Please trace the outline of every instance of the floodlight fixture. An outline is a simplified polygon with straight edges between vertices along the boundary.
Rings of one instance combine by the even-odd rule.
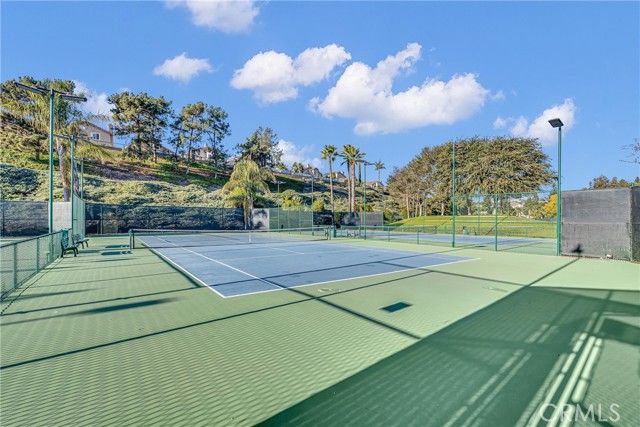
[[[20,88],[37,94],[46,95],[50,92],[44,88],[43,88],[36,86],[31,86],[23,84],[18,82],[14,82],[15,86],[19,87]]]
[[[548,121],[553,128],[559,128],[565,125],[563,123],[560,118],[555,118]]]

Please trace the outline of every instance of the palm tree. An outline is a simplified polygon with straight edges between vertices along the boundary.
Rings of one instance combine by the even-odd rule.
[[[381,170],[386,168],[383,162],[379,160],[380,161],[375,162],[375,168],[378,173],[378,181],[382,186],[381,179]]]
[[[350,144],[346,144],[343,148],[339,155],[345,160],[341,163],[344,164],[346,163],[348,167],[349,183],[349,204],[350,212],[355,212],[355,165],[360,163],[366,154],[362,152],[357,148]]]
[[[228,182],[223,186],[223,190],[229,193],[226,200],[235,205],[241,205],[244,210],[245,229],[249,225],[251,212],[254,207],[254,202],[260,194],[269,193],[269,188],[265,181],[268,179],[275,181],[275,177],[268,169],[259,167],[254,161],[246,159],[242,159],[235,164],[234,169]]]
[[[297,173],[303,173],[304,169],[302,163],[298,162],[294,162],[292,165],[292,172]]]
[[[330,189],[330,195],[331,207],[332,213],[334,210],[334,206],[333,183],[333,178],[332,163],[336,158],[338,154],[337,148],[333,145],[325,145],[324,149],[322,150],[321,155],[322,159],[327,159],[329,167]]]

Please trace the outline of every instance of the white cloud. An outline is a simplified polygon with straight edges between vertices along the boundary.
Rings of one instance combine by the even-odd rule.
[[[341,65],[352,57],[348,54],[343,47],[332,44],[321,48],[308,48],[294,59],[283,53],[279,53],[274,51],[262,52],[249,59],[241,69],[235,71],[234,76],[231,81],[231,86],[237,89],[246,89],[253,90],[255,99],[264,104],[276,103],[294,99],[298,96],[298,86],[307,86],[327,78],[335,67]]]
[[[508,120],[504,119],[499,116],[498,116],[495,121],[494,120],[493,126],[495,129],[499,129],[502,128],[506,126],[508,122]]]
[[[87,99],[87,101],[79,104],[81,109],[86,112],[92,114],[96,114],[109,115],[111,107],[107,100],[108,96],[105,92],[98,93],[88,87],[84,82],[74,81],[75,85],[75,94],[83,94]]]
[[[191,12],[193,25],[201,26],[219,30],[228,33],[238,33],[247,31],[252,27],[255,17],[259,14],[259,10],[254,1],[232,0],[172,0],[165,2],[169,8],[183,7],[187,8]]]
[[[549,146],[557,143],[558,131],[549,124],[549,120],[555,118],[560,118],[564,124],[563,131],[568,131],[574,126],[577,109],[572,99],[565,99],[564,103],[560,105],[555,105],[545,110],[530,123],[527,118],[521,116],[516,119],[508,119],[514,124],[511,128],[511,134],[515,136],[535,138],[544,146]]]
[[[507,98],[502,90],[498,90],[496,93],[492,94],[491,95],[491,99],[495,101],[505,100]]]
[[[355,134],[395,133],[414,128],[437,124],[451,124],[469,117],[478,111],[484,104],[489,92],[478,83],[474,74],[455,75],[449,81],[427,80],[420,86],[413,86],[403,92],[392,93],[393,80],[403,71],[411,71],[412,65],[420,59],[421,45],[412,42],[402,51],[381,61],[373,69],[364,63],[356,62],[348,66],[334,87],[330,89],[323,101],[317,98],[311,100],[309,107],[326,117],[338,116],[355,119],[357,123],[354,129]]]
[[[310,165],[317,168],[321,168],[322,164],[322,160],[318,157],[313,157],[316,151],[314,146],[310,145],[299,147],[292,142],[286,141],[281,139],[278,143],[278,149],[282,150],[283,154],[280,160],[290,169],[295,161],[301,163],[305,166]]]
[[[202,72],[207,72],[211,73],[213,70],[207,59],[188,58],[186,53],[183,53],[171,59],[166,60],[160,65],[155,67],[153,71],[154,74],[180,81],[185,83]]]

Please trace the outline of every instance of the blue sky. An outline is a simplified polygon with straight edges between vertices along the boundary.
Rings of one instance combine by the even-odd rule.
[[[325,144],[353,144],[367,154],[367,160],[384,162],[383,181],[396,166],[404,166],[425,146],[438,145],[449,140],[476,136],[514,135],[538,138],[557,169],[557,133],[546,120],[559,116],[564,122],[562,146],[563,190],[586,188],[590,180],[602,174],[629,180],[640,174],[638,165],[622,162],[630,152],[622,149],[640,137],[640,1],[629,2],[385,2],[313,2],[107,1],[34,2],[1,0],[1,80],[27,75],[74,80],[90,100],[82,107],[91,112],[107,112],[106,96],[124,90],[166,97],[177,111],[186,104],[201,101],[226,109],[233,134],[224,142],[229,152],[260,126],[272,128],[278,136],[287,166],[296,160],[328,170],[319,153]]]

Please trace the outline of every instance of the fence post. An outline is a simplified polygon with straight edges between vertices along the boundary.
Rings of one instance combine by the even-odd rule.
[[[37,238],[36,241],[36,272],[37,274],[40,270],[40,238]]]
[[[16,289],[18,281],[17,260],[17,248],[18,244],[14,244],[13,249],[13,266],[12,264],[13,272],[13,278],[12,289]]]
[[[498,251],[498,212],[499,208],[498,201],[498,196],[497,192],[494,196],[495,213],[494,234],[495,238],[494,247],[495,251]]]

